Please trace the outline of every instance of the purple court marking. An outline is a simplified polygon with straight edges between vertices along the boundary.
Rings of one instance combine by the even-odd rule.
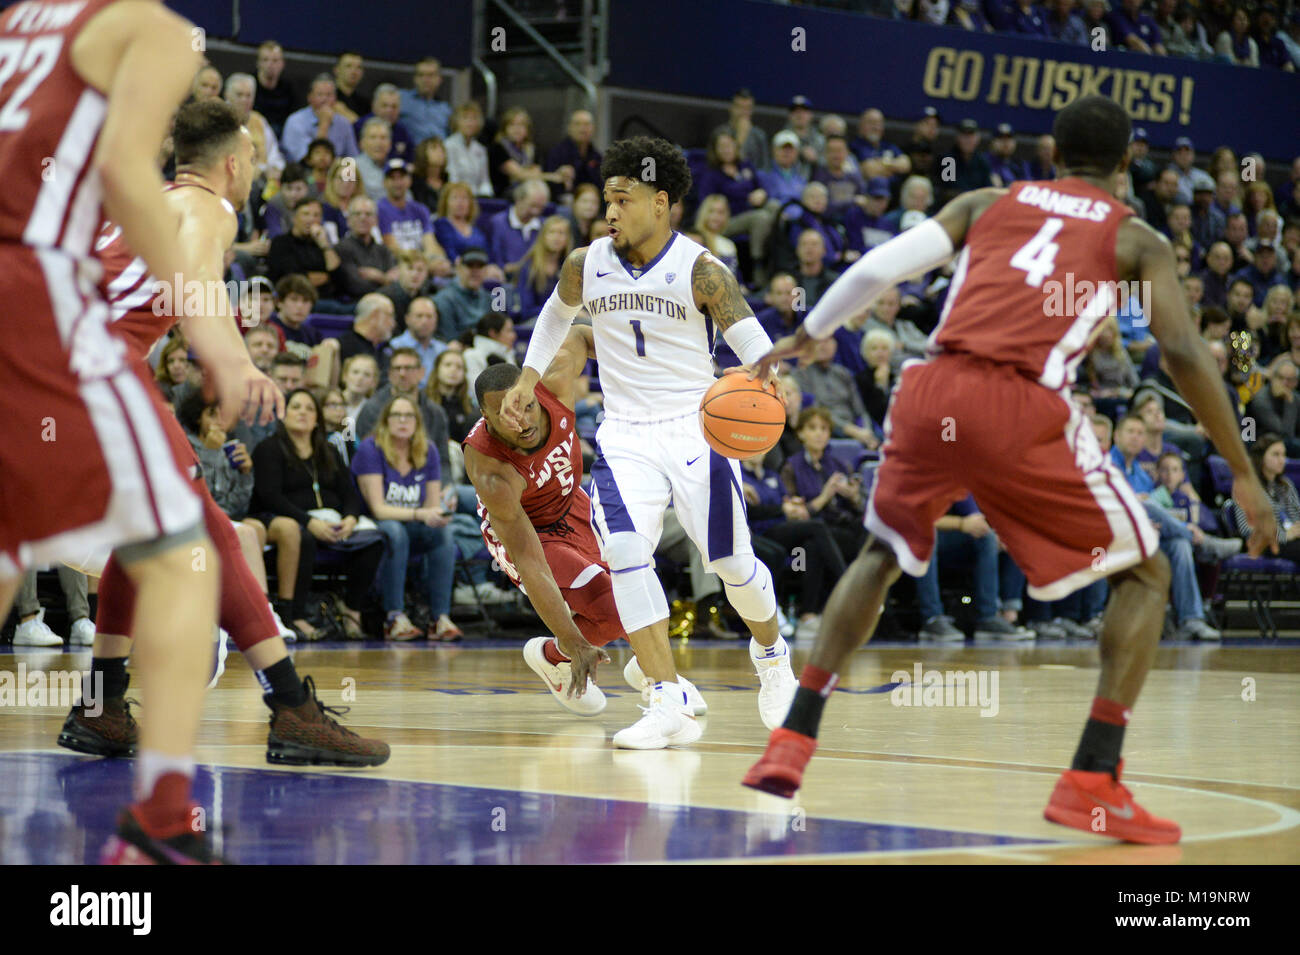
[[[1055,841],[896,825],[815,818],[769,813],[673,806],[621,800],[380,779],[358,773],[299,773],[257,769],[199,766],[195,794],[208,813],[210,832],[224,831],[218,848],[233,861],[245,864],[542,864],[647,862],[860,853],[1018,845],[1053,845]],[[0,862],[7,864],[93,864],[113,829],[115,812],[128,800],[133,762],[51,753],[0,753]]]

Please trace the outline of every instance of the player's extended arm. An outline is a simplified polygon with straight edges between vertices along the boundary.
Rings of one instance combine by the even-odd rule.
[[[838,278],[821,298],[794,335],[781,339],[761,361],[764,373],[781,360],[796,357],[807,351],[813,340],[826,338],[851,318],[870,307],[881,294],[901,282],[946,264],[963,241],[972,223],[990,205],[1006,192],[1001,189],[980,189],[963,194],[950,202],[936,215],[869,251]]]
[[[574,685],[580,693],[587,683],[578,672],[579,661],[606,655],[595,650],[578,629],[548,565],[536,531],[520,503],[521,488],[494,467],[491,461],[471,447],[465,447],[465,462],[467,474],[486,510],[491,527],[504,546],[523,583],[533,607],[556,639],[560,650],[574,662]]]
[[[504,396],[501,407],[501,415],[508,424],[518,424],[523,409],[532,398],[535,387],[563,346],[574,317],[582,307],[583,273],[587,248],[574,249],[566,258],[555,289],[545,304],[535,323],[519,380]]]
[[[181,218],[176,244],[190,253],[194,264],[188,279],[200,283],[202,311],[193,315],[186,307],[191,297],[174,288],[172,302],[180,304],[180,327],[205,368],[213,373],[221,394],[230,396],[230,406],[222,409],[230,415],[238,398],[240,415],[250,422],[260,407],[257,423],[264,424],[283,416],[283,395],[271,380],[254,366],[238,331],[224,283],[224,254],[236,235],[237,221],[218,199],[205,197],[187,207]]]
[[[572,411],[576,407],[576,383],[590,357],[594,357],[594,337],[591,325],[579,324],[571,327],[560,350],[552,361],[541,381],[544,386]]]
[[[1117,258],[1135,260],[1135,274],[1142,283],[1144,312],[1149,316],[1151,330],[1179,394],[1187,401],[1219,453],[1224,457],[1234,476],[1233,495],[1254,531],[1248,543],[1249,554],[1256,557],[1269,545],[1276,552],[1276,517],[1246,452],[1215,361],[1191,319],[1177,278],[1176,263],[1169,240],[1140,220],[1130,217],[1122,226],[1117,242]]]
[[[743,365],[749,366],[760,360],[772,347],[771,339],[756,318],[731,270],[711,253],[706,252],[696,257],[692,272],[692,289],[697,307],[711,317]]]
[[[92,162],[102,182],[106,215],[121,227],[128,245],[143,258],[152,273],[171,281],[177,273],[189,273],[192,261],[176,240],[177,218],[162,200],[163,183],[156,160],[159,145],[167,135],[172,115],[179,106],[202,59],[192,45],[191,25],[158,3],[124,0],[97,13],[75,39],[71,51],[72,66],[87,83],[108,95],[105,118]]]

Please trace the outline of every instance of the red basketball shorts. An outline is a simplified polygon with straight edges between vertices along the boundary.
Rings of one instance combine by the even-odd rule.
[[[972,493],[986,519],[1027,578],[1031,597],[1053,601],[1098,579],[1141,562],[1158,550],[1158,537],[1134,491],[1100,447],[1088,419],[1064,393],[1053,392],[1002,365],[964,355],[941,355],[927,362],[909,363],[904,369],[886,421],[886,438],[866,514],[866,528],[891,546],[903,570],[916,577],[925,573],[934,544],[936,521],[957,501]]]
[[[0,245],[0,299],[6,310],[0,320],[0,367],[6,371],[0,397],[0,577],[12,577],[30,565],[80,559],[88,553],[187,531],[201,522],[201,509],[159,423],[164,408],[155,388],[126,365],[125,346],[107,331],[107,305],[81,292],[75,262],[64,254]]]

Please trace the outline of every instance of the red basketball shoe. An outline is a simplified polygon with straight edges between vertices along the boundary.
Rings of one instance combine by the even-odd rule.
[[[783,728],[778,728],[772,731],[766,751],[760,759],[746,774],[743,780],[745,786],[790,799],[800,787],[804,770],[816,750],[817,742],[815,738]]]
[[[1085,831],[1100,833],[1128,842],[1148,844],[1168,844],[1178,842],[1181,836],[1181,828],[1172,821],[1154,816],[1136,802],[1128,789],[1118,781],[1124,767],[1122,760],[1114,773],[1066,770],[1058,781],[1044,813],[1046,820]]]

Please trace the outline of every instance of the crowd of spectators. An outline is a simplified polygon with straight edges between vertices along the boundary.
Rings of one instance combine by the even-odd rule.
[[[288,396],[284,421],[219,434],[183,341],[176,336],[154,353],[158,384],[188,429],[218,503],[243,527],[253,553],[275,545],[275,603],[282,618],[310,640],[328,623],[310,586],[322,563],[340,569],[346,586],[331,602],[344,636],[361,636],[366,600],[381,605],[386,637],[458,640],[454,604],[511,600],[484,566],[455,567],[480,546],[473,490],[466,485],[459,444],[478,418],[472,381],[489,363],[521,361],[528,334],[568,252],[606,234],[593,116],[579,109],[549,136],[518,106],[489,118],[473,100],[453,106],[440,97],[441,70],[433,58],[416,63],[410,86],[366,84],[364,59],[349,52],[300,92],[285,78],[282,48],[268,41],[258,51],[255,72],[222,76],[208,66],[195,78],[194,97],[225,95],[253,132],[259,172],[228,259],[228,277],[246,282],[239,309],[249,355]],[[949,144],[935,108],[908,119],[911,134],[889,141],[883,110],[869,106],[851,123],[795,95],[780,130],[759,127],[751,93],[739,90],[723,123],[687,151],[695,187],[672,212],[674,227],[704,245],[733,270],[772,339],[791,333],[845,268],[964,190],[1056,175],[1050,135],[1022,145],[1008,124],[987,132],[961,118]],[[1259,156],[1247,165],[1224,146],[1202,167],[1191,142],[1180,140],[1168,164],[1157,162],[1139,128],[1126,187],[1129,205],[1174,243],[1189,309],[1219,358],[1226,395],[1271,443],[1256,458],[1284,521],[1284,545],[1300,537],[1295,491],[1276,462],[1300,453],[1300,417],[1295,396],[1300,355],[1300,158],[1275,196]],[[939,269],[890,290],[828,340],[811,360],[782,373],[789,425],[776,448],[741,467],[756,551],[781,582],[787,631],[814,632],[831,587],[863,541],[862,516],[892,391],[904,360],[922,357],[947,294],[949,273]],[[1201,597],[1206,568],[1240,547],[1239,528],[1218,526],[1206,482],[1211,447],[1166,372],[1136,303],[1123,303],[1092,344],[1074,398],[1147,505],[1177,572],[1171,624],[1182,636],[1214,638]],[[978,634],[999,639],[1094,636],[1107,593],[1103,582],[1048,607],[1024,598],[1024,580],[971,499],[941,519],[933,572],[916,583],[922,638],[943,641],[964,638],[942,606],[940,577],[962,563],[973,577]],[[587,461],[601,409],[598,366],[580,379],[578,421]],[[1074,16],[1067,1],[1046,12],[1011,4],[1016,19],[1051,29]],[[938,22],[982,23],[980,9],[945,5]],[[719,370],[739,363],[719,337],[715,354]],[[336,333],[325,335],[312,315],[331,318]],[[1161,5],[1155,23],[1177,18],[1178,10]]]

